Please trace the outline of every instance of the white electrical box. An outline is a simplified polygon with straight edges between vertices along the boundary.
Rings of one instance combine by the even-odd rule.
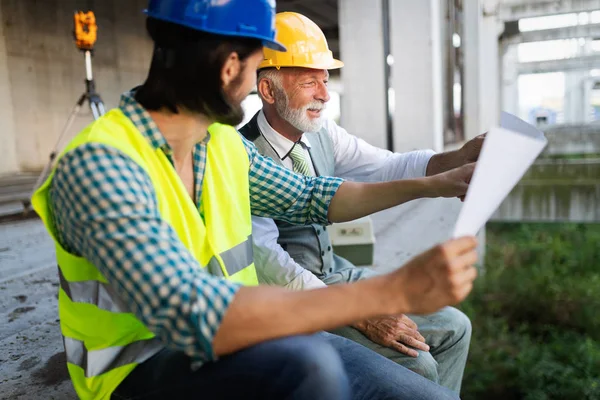
[[[370,217],[364,217],[359,219],[347,222],[333,224],[327,227],[335,254],[347,259],[356,265],[364,266],[373,264],[375,238],[372,221]]]

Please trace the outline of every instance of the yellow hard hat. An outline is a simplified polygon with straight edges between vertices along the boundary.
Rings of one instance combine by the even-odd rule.
[[[336,69],[340,68],[344,65],[341,61],[334,59],[333,54],[329,49],[325,36],[321,29],[312,21],[308,18],[298,13],[292,12],[281,12],[276,15],[276,41],[282,44],[287,48],[287,52],[281,52],[266,48],[263,49],[264,59],[257,69],[273,67],[297,67],[317,69]]]

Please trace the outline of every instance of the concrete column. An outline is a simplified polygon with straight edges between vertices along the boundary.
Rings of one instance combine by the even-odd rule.
[[[500,58],[499,37],[503,29],[503,24],[498,21],[495,15],[493,15],[484,9],[484,14],[481,18],[479,47],[480,79],[479,89],[480,107],[479,133],[487,131],[493,126],[498,125],[501,109],[500,80],[500,66],[501,62]]]
[[[502,110],[513,114],[519,116],[520,112],[518,93],[518,73],[517,69],[518,59],[517,46],[507,46],[502,49],[501,58],[502,67],[501,78],[502,102]]]
[[[364,139],[375,146],[386,148],[386,107],[385,96],[386,86],[384,80],[384,61],[382,21],[382,5],[381,0],[345,0],[339,2],[340,51],[342,60],[345,64],[341,71],[341,76],[343,87],[343,94],[341,100],[341,125],[351,133]]]
[[[463,35],[461,42],[464,54],[464,74],[465,80],[463,89],[464,97],[464,117],[465,139],[468,140],[479,134],[481,122],[481,113],[483,106],[481,103],[481,76],[483,73],[481,58],[481,48],[480,43],[484,41],[480,36],[482,32],[482,6],[480,0],[471,0],[463,3]]]
[[[8,59],[4,32],[2,23],[0,23],[0,128],[0,138],[2,153],[0,160],[0,176],[15,173],[19,170],[17,157],[16,144],[16,129],[14,121],[14,114],[12,100],[11,80],[9,76]],[[4,20],[2,2],[0,2],[0,22]]]
[[[593,116],[591,106],[592,97],[594,82],[590,77],[589,73],[587,73],[585,79],[583,83],[583,96],[584,114],[584,118],[583,123],[586,124],[593,122]]]
[[[586,116],[588,109],[588,104],[584,104],[585,91],[584,88],[584,83],[588,73],[580,71],[570,71],[565,73],[565,85],[564,122],[570,124],[580,124],[585,122]]]
[[[465,94],[465,136],[468,140],[488,130],[499,122],[500,107],[499,78],[499,46],[498,37],[501,26],[494,15],[490,12],[485,12],[486,8],[491,6],[480,0],[464,1],[464,31],[462,41],[464,54],[465,82],[463,90]]]
[[[438,151],[443,151],[443,96],[442,73],[442,18],[439,0],[395,0],[390,2],[391,52],[395,61],[392,67],[392,86],[395,92],[394,131],[395,151],[407,151],[428,148]]]

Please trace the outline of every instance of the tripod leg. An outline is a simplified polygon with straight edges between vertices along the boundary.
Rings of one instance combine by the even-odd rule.
[[[80,98],[74,107],[69,117],[66,122],[60,135],[49,157],[49,162],[45,166],[42,172],[39,176],[34,186],[33,190],[35,191],[42,183],[45,180],[48,173],[53,164],[58,152],[58,148],[64,136],[68,132],[81,108],[82,105],[86,98],[85,94],[80,97]]]
[[[94,120],[97,120],[100,116],[101,115],[99,110],[97,104],[90,101],[90,107]]]
[[[94,119],[98,119],[101,116],[105,114],[105,108],[101,98],[98,94],[94,93],[89,98],[90,108],[94,117]]]

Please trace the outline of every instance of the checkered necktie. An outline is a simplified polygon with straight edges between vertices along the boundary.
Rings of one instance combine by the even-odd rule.
[[[292,160],[293,164],[293,171],[300,174],[308,176],[312,176],[303,146],[301,142],[296,142],[289,155]]]

